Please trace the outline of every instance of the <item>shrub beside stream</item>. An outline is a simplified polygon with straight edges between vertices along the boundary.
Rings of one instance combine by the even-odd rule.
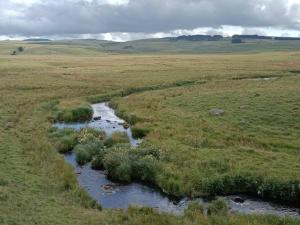
[[[108,177],[113,180],[124,183],[128,183],[134,181],[140,181],[155,184],[157,176],[159,173],[160,167],[159,163],[160,151],[152,148],[142,147],[135,149],[130,146],[128,138],[125,138],[125,134],[121,133],[115,133],[112,137],[107,139],[103,133],[89,128],[77,132],[69,129],[55,130],[50,136],[52,139],[54,144],[60,153],[65,153],[74,150],[76,156],[76,160],[79,165],[84,165],[90,162],[92,169],[101,170],[105,169],[108,173]],[[70,144],[66,140],[73,140]]]
[[[70,123],[71,122],[83,122],[91,120],[93,115],[93,111],[91,107],[91,106],[86,105],[75,108],[71,109],[66,109],[58,111],[56,115],[56,120],[60,122]]]
[[[53,122],[61,122],[65,123],[78,122],[84,122],[89,121],[92,119],[93,115],[93,111],[92,107],[88,104],[83,104],[77,107],[69,108],[60,108],[59,106],[60,102],[56,100],[52,100],[44,103],[41,106],[41,108],[44,112],[49,114],[48,119]]]
[[[78,132],[77,132],[72,129],[62,129],[60,130],[56,130],[50,134],[50,138],[52,139],[53,144],[58,151],[59,152],[63,154],[68,152],[72,151],[78,142]]]
[[[124,145],[119,145],[111,148],[108,152],[103,159],[103,163],[105,168],[108,172],[108,177],[113,180],[128,183],[135,180],[137,181],[141,181],[150,183],[154,183],[157,177],[160,166],[159,165],[159,151],[153,149],[143,148],[133,149],[128,146]]]
[[[103,141],[95,143],[96,142],[89,142],[84,144],[80,144],[75,147],[76,160],[78,164],[83,165],[87,163],[91,162],[92,169],[101,170],[105,169],[107,171],[109,179],[119,182],[124,183],[129,183],[133,181],[139,181],[151,183],[155,183],[158,173],[160,167],[159,164],[159,152],[160,151],[146,148],[142,148],[132,149],[129,144],[117,144],[111,147],[106,147]]]

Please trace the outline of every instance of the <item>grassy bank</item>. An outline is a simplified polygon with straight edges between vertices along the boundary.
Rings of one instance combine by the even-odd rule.
[[[157,213],[152,210],[131,208],[127,211],[101,210],[79,187],[71,167],[66,164],[49,139],[51,101],[59,102],[58,108],[72,109],[79,106],[89,96],[102,95],[132,88],[140,88],[189,80],[207,80],[207,84],[185,86],[135,93],[116,100],[122,113],[138,117],[135,127],[151,129],[145,138],[146,142],[162,150],[162,172],[158,180],[160,186],[173,193],[197,195],[202,194],[202,182],[220,178],[224,176],[257,175],[287,183],[299,177],[299,140],[298,114],[299,78],[298,74],[288,72],[299,70],[299,53],[286,53],[228,56],[209,55],[197,56],[186,55],[158,56],[89,56],[90,50],[80,49],[84,56],[67,56],[56,52],[53,56],[40,54],[24,54],[16,56],[9,56],[2,53],[10,48],[1,43],[0,84],[0,149],[1,153],[0,168],[0,224],[10,225],[15,224],[146,224],[248,224],[252,225],[271,224],[299,224],[299,221],[268,216],[220,215],[207,217],[193,212],[181,217]],[[259,75],[265,76],[282,75],[280,79],[268,82],[243,80],[231,80],[236,77],[249,77]],[[223,117],[209,117],[207,111],[214,107],[222,108],[226,111]],[[39,51],[49,52],[41,47]]]
[[[132,115],[136,115],[141,119],[134,125],[151,131],[147,136],[146,141],[164,150],[165,156],[163,163],[165,169],[159,183],[162,188],[172,194],[196,196],[215,194],[247,193],[269,199],[298,203],[300,195],[298,162],[299,158],[299,123],[297,115],[299,111],[299,77],[295,76],[271,81],[248,80],[211,82],[203,85],[177,89],[132,95],[125,99],[116,100],[118,107]],[[224,116],[213,116],[208,113],[212,108],[219,108],[225,111]]]

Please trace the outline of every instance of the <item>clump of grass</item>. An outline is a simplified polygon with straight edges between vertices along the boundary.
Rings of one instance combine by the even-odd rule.
[[[232,193],[243,193],[251,195],[256,195],[262,198],[267,200],[284,201],[292,203],[298,204],[298,200],[300,195],[300,182],[296,180],[292,180],[287,182],[280,181],[277,179],[265,178],[261,176],[255,176],[248,173],[238,175],[228,175],[220,176],[215,178],[205,179],[199,181],[198,185],[195,189],[195,191],[203,192],[211,196],[222,195],[226,195]]]
[[[213,201],[209,206],[207,210],[207,214],[209,215],[226,216],[228,213],[229,209],[227,203],[223,200],[225,199],[220,198],[218,199]]]
[[[67,109],[60,111],[57,112],[56,120],[60,122],[70,123],[71,122],[83,122],[91,120],[93,115],[93,111],[91,107],[92,106],[82,106],[75,108],[71,109]]]
[[[59,102],[60,101],[55,100],[51,100],[53,101],[48,101],[44,103],[41,105],[41,109],[45,110],[43,111],[54,112],[58,110],[57,104],[58,106]]]
[[[91,165],[92,169],[97,170],[101,170],[105,169],[104,164],[104,158],[107,153],[107,150],[105,146],[103,149],[102,147],[95,157],[93,157],[93,159],[91,163]]]
[[[105,147],[110,148],[114,145],[114,142],[112,138],[111,137],[106,139],[105,139],[104,143]]]
[[[126,145],[120,145],[112,148],[108,152],[104,157],[104,167],[108,170],[108,178],[122,182],[130,182],[134,180],[153,183],[155,181],[160,167],[157,155],[159,155],[158,153],[154,153],[156,150],[142,149],[143,148],[136,149],[132,149]]]
[[[4,186],[8,185],[8,181],[3,178],[0,178],[0,186]]]
[[[74,136],[66,136],[62,137],[59,141],[57,141],[55,145],[57,150],[61,153],[63,154],[68,152],[72,151],[76,144],[76,137]]]
[[[130,124],[133,125],[141,121],[143,120],[136,115],[131,113],[132,114],[127,114],[123,111],[116,111],[116,115],[117,115],[121,118],[122,118]]]
[[[106,139],[104,142],[104,145],[109,148],[113,146],[114,145],[118,144],[122,144],[122,143],[124,144],[129,143],[129,139],[127,133],[123,132],[116,132],[114,133],[113,133],[111,137]]]
[[[131,181],[132,170],[131,169],[131,164],[128,156],[129,146],[116,146],[111,149],[110,149],[108,154],[106,154],[103,161],[104,161],[104,167],[107,169],[108,173],[108,177],[113,180],[116,180],[122,182],[127,182],[127,183]]]
[[[83,107],[79,107],[71,110],[73,117],[73,121],[79,121],[79,122],[83,121],[87,121],[91,119],[93,115],[93,111],[91,107],[89,106],[81,106]]]
[[[154,157],[151,155],[147,155],[142,157],[140,156],[136,156],[131,159],[132,160],[136,157],[137,160],[134,162],[132,161],[132,171],[133,169],[132,179],[137,180],[139,180],[147,182],[154,183],[156,179],[157,173],[157,168],[159,167],[158,160]]]
[[[110,101],[109,104],[110,107],[114,109],[116,115],[121,118],[128,122],[129,124],[133,125],[137,123],[142,121],[143,120],[136,115],[132,113],[129,113],[129,114],[122,110],[120,110],[117,103],[113,101]]]
[[[85,146],[79,146],[76,150],[76,162],[80,165],[84,165],[90,161],[92,160],[92,154],[84,149]]]
[[[117,181],[125,183],[128,183],[132,181],[131,177],[132,175],[132,170],[131,163],[126,153],[127,152],[119,152],[113,151],[105,156],[104,161],[104,165],[108,172],[108,178]]]
[[[104,158],[104,154],[100,153],[96,155],[93,159],[91,163],[91,168],[94,170],[101,170],[105,169],[103,160]]]
[[[287,202],[293,202],[299,205],[300,189],[300,181],[290,181],[286,182],[280,181],[274,179],[272,180],[270,179],[266,181],[259,185],[258,190],[258,195],[263,198],[268,199],[272,199],[277,201],[281,201],[283,200]]]
[[[83,165],[91,161],[95,155],[96,156],[104,147],[104,145],[102,141],[90,141],[88,142],[87,142],[80,144],[77,145],[74,150],[76,154],[76,160],[79,165]]]
[[[72,173],[65,173],[62,175],[62,179],[63,185],[64,190],[69,190],[73,189],[76,183],[76,179],[74,179],[74,177]]]
[[[103,131],[99,131],[92,128],[86,128],[81,130],[78,136],[78,139],[79,143],[86,143],[91,141],[104,140],[106,136],[104,132]]]
[[[50,139],[51,138],[54,145],[58,152],[62,153],[63,154],[72,151],[75,146],[78,142],[78,133],[75,131],[71,129],[61,129],[53,131],[50,135]]]
[[[195,218],[199,217],[200,216],[204,216],[204,209],[203,205],[202,205],[197,202],[193,202],[189,204],[187,209],[185,209],[184,214],[185,217],[195,220]]]
[[[132,134],[133,138],[138,139],[144,138],[150,131],[149,129],[136,127],[132,127]]]
[[[111,139],[112,137],[113,142],[117,144],[120,143],[129,143],[129,139],[127,133],[123,132],[115,132],[114,134],[113,132]]]

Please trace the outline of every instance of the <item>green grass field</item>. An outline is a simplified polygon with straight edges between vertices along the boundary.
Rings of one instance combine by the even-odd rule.
[[[266,186],[260,187],[266,196],[280,201],[293,196],[299,203],[299,196],[291,195],[287,185],[300,181],[299,151],[300,141],[300,96],[300,54],[295,44],[281,42],[281,47],[273,47],[271,53],[267,48],[244,53],[236,51],[232,54],[217,54],[211,51],[201,55],[187,54],[189,50],[169,52],[165,54],[141,54],[112,54],[102,46],[96,49],[92,43],[77,43],[35,44],[15,42],[0,42],[0,216],[0,224],[10,225],[17,224],[111,224],[228,224],[237,225],[300,224],[298,220],[282,219],[271,216],[222,215],[204,216],[195,211],[179,217],[157,213],[152,210],[132,208],[126,211],[114,210],[99,210],[78,185],[72,170],[54,148],[48,138],[51,123],[48,119],[52,114],[49,102],[59,101],[59,108],[66,109],[89,103],[87,99],[113,95],[112,101],[117,105],[119,111],[125,116],[138,118],[135,127],[149,129],[150,133],[146,136],[144,145],[151,145],[161,149],[163,156],[161,162],[162,172],[156,181],[157,185],[171,194],[178,195],[200,196],[215,193],[249,192],[249,187],[238,187],[235,179],[240,177],[247,178],[252,186],[255,180]],[[224,109],[225,115],[218,117],[210,116],[208,111],[213,108]],[[15,56],[10,56],[11,51],[21,45],[26,51]],[[252,80],[259,77],[277,77],[272,80]],[[131,94],[120,98],[119,93]],[[229,185],[223,180],[232,181]]]

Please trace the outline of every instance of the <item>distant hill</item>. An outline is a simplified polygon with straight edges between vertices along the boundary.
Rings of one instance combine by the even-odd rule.
[[[52,41],[50,39],[36,38],[32,38],[30,39],[26,39],[22,41],[31,42],[47,42]]]
[[[295,40],[300,40],[300,37],[296,38],[298,37],[276,37],[273,39],[278,40],[292,41]]]
[[[116,54],[200,54],[228,54],[232,53],[237,54],[279,51],[300,51],[300,38],[280,37],[274,37],[255,35],[235,35],[232,37],[224,37],[220,35],[182,35],[184,36],[147,39],[143,39],[124,42],[117,42],[94,39],[71,39],[59,40],[39,39],[26,39],[23,46],[26,50],[23,55],[34,54],[47,55],[52,54],[81,55]],[[14,48],[21,46],[17,43],[5,52],[11,52]]]
[[[212,35],[214,36],[208,35],[189,35],[187,36],[183,35],[185,36],[180,36],[172,38],[170,38],[170,40],[181,41],[179,40],[192,41],[218,41],[223,39],[223,36],[219,35]]]
[[[184,36],[173,37],[161,38],[160,40],[179,41],[221,41],[225,39],[226,38],[221,35],[182,35]],[[300,37],[278,37],[268,36],[258,35],[254,34],[256,35],[234,35],[230,38],[233,39],[239,39],[266,40],[277,40],[284,41],[282,40],[289,41],[300,40]],[[147,39],[148,41],[152,39]],[[144,40],[139,40],[142,41]]]
[[[246,39],[263,40],[274,40],[287,41],[291,41],[300,40],[300,37],[276,37],[268,36],[252,35],[234,35],[233,34],[232,39]]]
[[[212,54],[227,53],[252,53],[276,51],[300,51],[300,40],[294,39],[283,40],[283,39],[278,40],[271,37],[263,36],[243,36],[240,38],[223,37],[215,36],[194,35],[190,36],[184,36],[164,38],[139,40],[124,42],[105,43],[101,45],[103,51],[109,53],[155,53],[159,54],[168,53],[201,54],[214,53]],[[240,40],[239,44],[232,43],[232,40]],[[216,39],[212,39],[213,36]]]
[[[258,39],[265,40],[271,40],[274,38],[270,36],[251,35],[233,35],[232,38],[235,39],[256,39],[260,40]]]

